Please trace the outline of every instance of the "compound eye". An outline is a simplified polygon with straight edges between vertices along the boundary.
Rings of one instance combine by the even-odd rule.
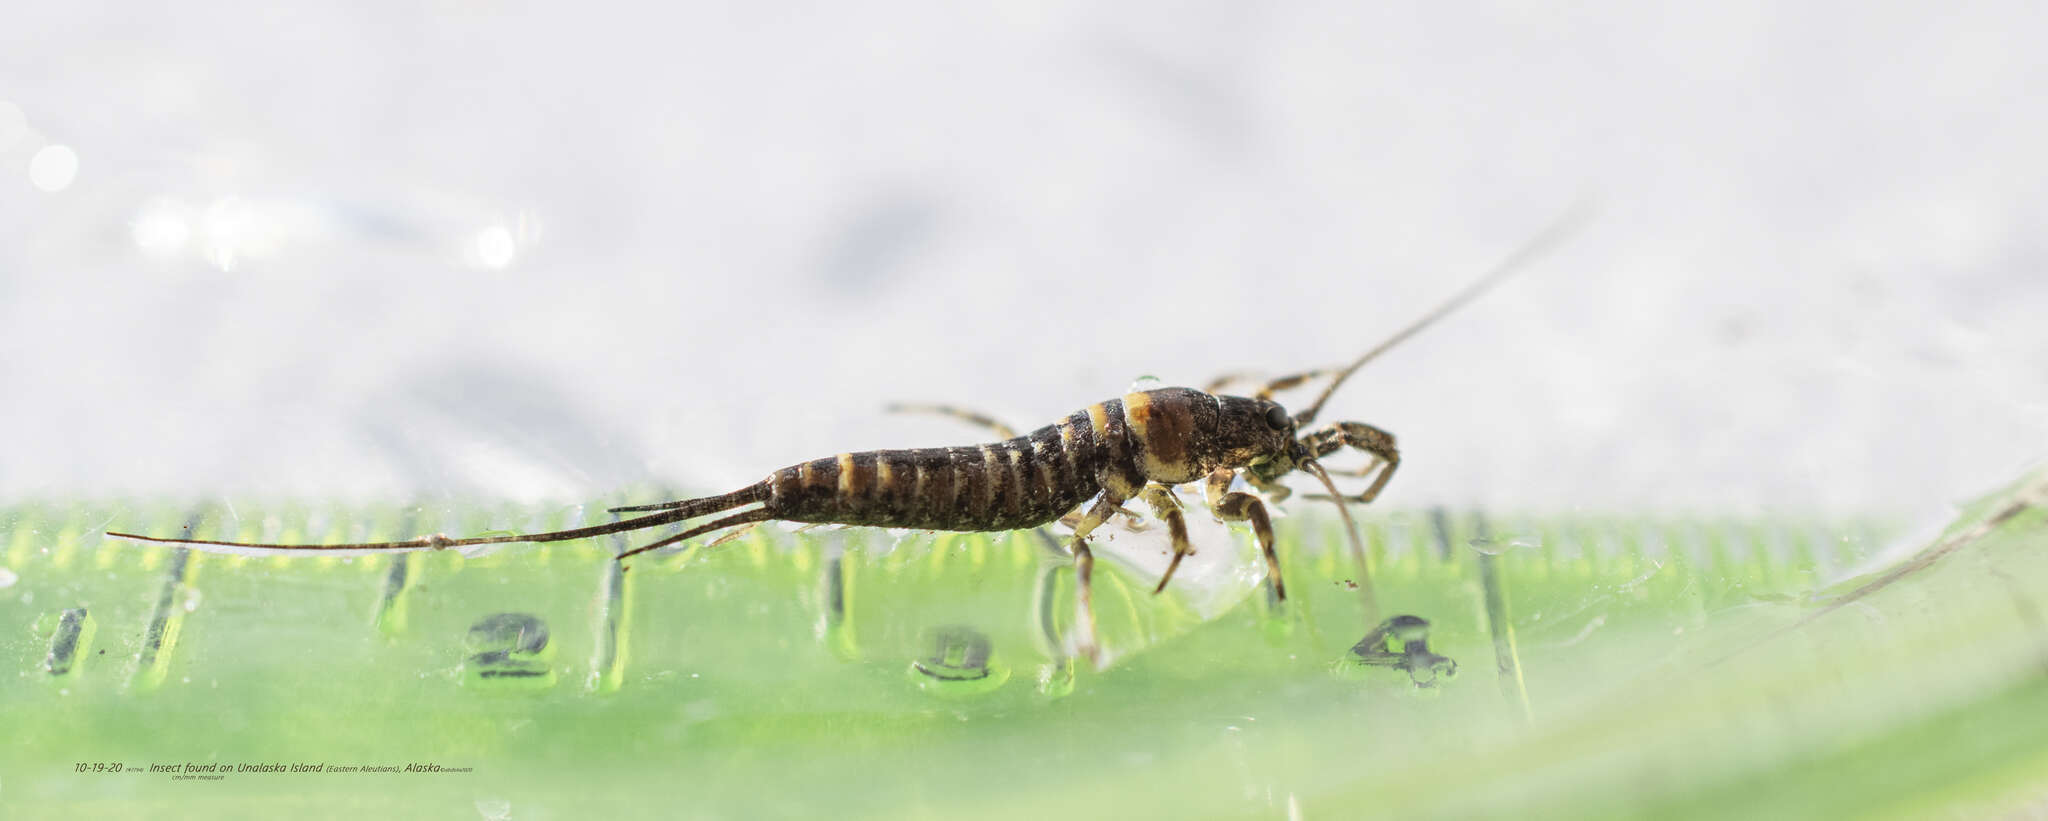
[[[1271,429],[1277,431],[1285,429],[1290,420],[1288,415],[1281,406],[1276,405],[1269,408],[1265,416],[1266,422]]]

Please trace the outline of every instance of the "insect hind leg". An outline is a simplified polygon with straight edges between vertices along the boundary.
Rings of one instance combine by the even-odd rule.
[[[1076,564],[1077,630],[1081,633],[1077,642],[1079,654],[1094,662],[1099,655],[1092,602],[1092,572],[1094,564],[1092,552],[1087,544],[1087,536],[1120,508],[1121,501],[1105,493],[1076,524],[1070,545]]]
[[[989,429],[1004,439],[1016,438],[1018,434],[1015,429],[992,416],[952,405],[927,403],[893,403],[884,409],[892,413],[915,413],[939,415],[954,418],[970,424]]]
[[[887,405],[884,410],[891,413],[916,414],[928,414],[950,417],[991,431],[1002,439],[1014,439],[1019,435],[1014,428],[992,416],[953,405],[924,403],[899,403]],[[1052,554],[1059,555],[1066,552],[1059,539],[1043,527],[1030,530]],[[1060,523],[1071,528],[1077,527],[1083,514],[1077,509],[1059,519]],[[1138,517],[1128,511],[1121,511],[1135,522]]]

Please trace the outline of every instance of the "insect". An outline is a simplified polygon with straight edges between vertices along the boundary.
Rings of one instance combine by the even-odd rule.
[[[1340,370],[1313,370],[1271,380],[1250,397],[1217,393],[1236,378],[1226,377],[1202,389],[1172,387],[1136,392],[1095,403],[1029,433],[982,445],[843,453],[784,467],[745,487],[719,495],[610,509],[642,515],[611,523],[543,533],[454,538],[436,534],[406,541],[325,545],[252,543],[155,537],[110,531],[110,536],[152,542],[289,550],[401,550],[509,543],[567,541],[675,524],[723,514],[619,555],[621,560],[699,536],[770,520],[947,531],[1002,531],[1039,527],[1079,509],[1067,547],[1075,561],[1083,650],[1093,648],[1090,535],[1128,502],[1144,502],[1168,527],[1173,555],[1154,592],[1163,591],[1192,546],[1174,486],[1201,481],[1210,512],[1224,521],[1249,522],[1265,561],[1273,598],[1286,600],[1270,514],[1261,496],[1232,489],[1237,477],[1277,502],[1289,495],[1280,478],[1300,469],[1320,480],[1340,513],[1355,557],[1362,565],[1364,552],[1345,502],[1371,503],[1402,461],[1393,434],[1357,421],[1311,428],[1328,399],[1360,367],[1498,284],[1562,237],[1575,218],[1568,216],[1487,274]],[[1372,462],[1347,474],[1374,479],[1363,492],[1350,497],[1340,491],[1319,459],[1347,448],[1364,452]],[[1276,393],[1326,376],[1330,381],[1306,409],[1291,414],[1271,397]],[[1000,429],[987,417],[938,408]]]

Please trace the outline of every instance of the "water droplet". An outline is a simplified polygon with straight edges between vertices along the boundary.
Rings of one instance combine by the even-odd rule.
[[[1132,381],[1127,389],[1127,392],[1140,392],[1154,390],[1165,386],[1163,381],[1155,375],[1146,374],[1138,377]]]
[[[185,591],[185,597],[182,603],[183,608],[188,614],[197,610],[201,602],[203,596],[198,589],[194,588],[187,588]]]
[[[504,799],[479,799],[475,801],[475,807],[485,821],[502,821],[511,817],[511,803]]]
[[[10,587],[18,582],[19,576],[8,568],[0,567],[0,589]]]
[[[31,183],[40,190],[51,193],[63,191],[73,183],[78,170],[78,157],[76,151],[67,146],[52,143],[37,151],[30,160],[29,175]]]

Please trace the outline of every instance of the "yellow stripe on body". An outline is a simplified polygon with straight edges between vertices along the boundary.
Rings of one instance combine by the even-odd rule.
[[[1135,441],[1141,444],[1148,442],[1148,430],[1151,414],[1151,397],[1144,393],[1129,393],[1122,397],[1124,418],[1127,425],[1136,434]]]
[[[877,489],[875,495],[880,498],[887,499],[893,499],[901,495],[895,485],[896,475],[888,459],[878,453],[875,460]]]
[[[980,511],[986,515],[992,515],[996,493],[1000,460],[994,448],[988,445],[981,445],[980,449],[983,456],[983,496]]]
[[[1090,406],[1087,410],[1092,428],[1098,445],[1108,446],[1108,416],[1104,403],[1097,403]]]
[[[1021,469],[1021,463],[1022,451],[1008,448],[1008,472],[1011,479],[1012,492],[1009,497],[1007,508],[1013,513],[1021,510],[1026,492]]]
[[[1033,446],[1039,481],[1041,482],[1049,503],[1052,498],[1058,495],[1056,472],[1047,454],[1051,446],[1042,440],[1033,440]]]

